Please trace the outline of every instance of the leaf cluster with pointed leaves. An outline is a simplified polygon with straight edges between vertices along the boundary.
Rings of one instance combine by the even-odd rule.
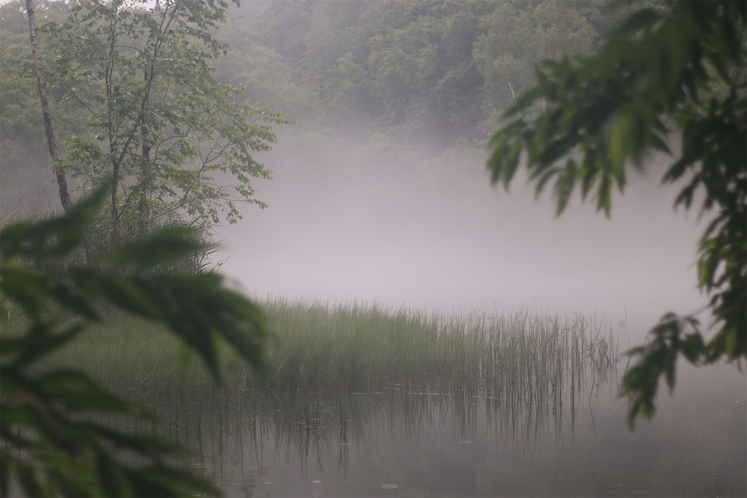
[[[641,169],[647,153],[656,150],[671,154],[670,144],[682,145],[676,160],[663,175],[663,183],[686,182],[674,204],[688,208],[701,201],[703,211],[716,211],[700,242],[698,254],[699,287],[709,294],[715,332],[711,340],[704,340],[695,317],[667,314],[652,332],[653,341],[630,352],[639,361],[624,375],[622,392],[632,397],[629,414],[631,427],[637,414],[653,417],[656,389],[661,375],[673,389],[675,360],[680,353],[695,364],[713,363],[725,356],[730,362],[747,356],[747,92],[745,36],[747,3],[740,1],[668,2],[658,9],[644,8],[635,12],[613,30],[597,54],[546,62],[536,70],[536,83],[506,111],[503,127],[491,138],[489,163],[493,181],[508,187],[521,163],[525,163],[538,194],[552,181],[558,215],[564,211],[578,184],[583,200],[591,195],[598,209],[610,214],[613,190],[625,188],[627,163]],[[534,120],[526,120],[522,113],[539,105],[543,109]]]
[[[212,60],[226,53],[227,47],[215,39],[213,32],[224,19],[228,3],[190,0],[170,0],[153,4],[140,0],[117,0],[110,2],[88,0],[74,4],[65,23],[45,26],[52,43],[48,48],[54,58],[46,65],[50,84],[61,90],[73,107],[84,109],[89,116],[87,133],[71,138],[66,144],[70,152],[64,160],[65,169],[88,185],[96,186],[106,179],[114,178],[108,216],[115,237],[119,222],[128,217],[140,217],[141,235],[158,226],[158,215],[167,217],[176,212],[189,221],[205,224],[218,223],[222,214],[230,223],[240,219],[237,201],[265,205],[256,199],[250,180],[254,178],[270,178],[271,173],[251,155],[256,152],[267,151],[276,140],[271,124],[289,122],[276,113],[238,100],[244,89],[217,82],[211,64]],[[112,238],[110,251],[118,242]]]
[[[196,493],[217,495],[221,493],[211,482],[174,466],[172,458],[187,451],[178,444],[149,434],[130,434],[102,423],[104,417],[155,420],[155,415],[137,404],[114,395],[76,368],[39,368],[40,362],[78,337],[87,325],[106,319],[103,304],[164,325],[201,358],[218,382],[220,378],[219,342],[224,342],[255,367],[262,369],[262,344],[268,335],[265,319],[257,307],[241,295],[224,287],[220,275],[209,272],[188,275],[158,271],[162,267],[203,248],[193,231],[172,228],[156,232],[152,236],[122,245],[117,252],[101,257],[96,265],[78,266],[70,263],[84,236],[87,227],[99,212],[107,186],[100,189],[63,216],[37,222],[23,221],[5,227],[0,234],[0,302],[5,331],[0,338],[0,438],[0,494],[6,497],[17,484],[27,496],[192,496]],[[7,332],[9,307],[23,312],[22,333]]]

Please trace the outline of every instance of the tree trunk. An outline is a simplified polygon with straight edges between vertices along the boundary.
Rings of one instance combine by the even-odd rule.
[[[150,228],[150,205],[148,197],[151,185],[150,156],[151,146],[147,112],[149,94],[146,93],[143,104],[141,136],[141,147],[143,166],[140,179],[140,195],[138,205],[138,222],[139,234],[142,238],[147,236]],[[144,81],[147,83],[149,79],[147,69],[144,75]]]
[[[114,163],[113,167],[112,184],[110,192],[110,204],[109,208],[110,212],[109,245],[108,249],[109,253],[113,253],[117,248],[119,241],[118,227],[119,213],[117,205],[118,185],[119,177],[118,176],[119,169],[118,164]]]
[[[43,76],[41,59],[39,53],[37,37],[37,28],[34,9],[33,0],[26,0],[26,6],[29,23],[29,30],[31,46],[42,110],[45,129],[49,151],[53,162],[52,167],[57,179],[60,199],[63,209],[67,212],[73,207],[69,193],[64,169],[60,165],[60,156],[57,147],[54,134],[51,117],[48,107],[45,85]]]

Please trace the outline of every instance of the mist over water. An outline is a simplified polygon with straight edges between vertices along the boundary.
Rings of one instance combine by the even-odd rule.
[[[241,224],[220,227],[215,236],[223,240],[224,271],[255,298],[270,296],[334,303],[380,303],[391,308],[410,307],[445,313],[534,311],[574,318],[577,312],[609,324],[622,353],[640,342],[665,312],[692,313],[707,303],[697,288],[695,261],[698,241],[708,220],[698,220],[698,212],[672,209],[678,186],[663,188],[658,185],[666,161],[650,164],[645,175],[633,172],[623,196],[616,197],[610,219],[577,200],[557,219],[549,190],[538,201],[524,178],[516,178],[509,193],[490,185],[484,150],[463,148],[436,154],[367,146],[314,145],[314,140],[282,140],[277,148],[263,159],[274,172],[274,180],[255,184],[258,198],[270,204],[268,209],[245,208]],[[617,394],[626,361],[615,362],[609,381],[583,384],[575,396],[548,412],[545,421],[533,425],[531,410],[517,419],[507,413],[491,413],[476,395],[460,406],[458,396],[433,397],[444,405],[419,408],[417,392],[402,397],[402,413],[388,405],[379,411],[362,403],[396,399],[392,390],[343,397],[351,408],[338,418],[351,433],[330,422],[327,433],[302,429],[295,414],[280,418],[306,440],[306,447],[277,429],[257,439],[266,450],[219,482],[231,495],[250,488],[257,494],[355,496],[631,496],[635,495],[720,496],[744,494],[745,375],[731,365],[699,368],[678,361],[676,390],[670,393],[661,386],[654,420],[638,420],[634,433],[626,425],[627,402]],[[414,413],[422,416],[423,425],[408,425]],[[506,430],[512,420],[520,420],[519,429]],[[339,414],[329,403],[320,411]]]
[[[245,218],[236,225],[218,227],[215,238],[224,242],[218,257],[224,259],[224,271],[254,297],[276,296],[313,301],[342,302],[376,302],[394,308],[405,306],[444,312],[505,311],[530,308],[543,312],[595,314],[614,326],[627,317],[627,329],[633,340],[641,337],[667,310],[686,314],[700,309],[706,301],[696,288],[696,244],[705,226],[696,213],[672,208],[677,189],[658,186],[664,163],[649,166],[647,174],[631,172],[625,194],[616,198],[610,219],[576,198],[563,215],[556,219],[549,188],[536,202],[533,190],[522,177],[514,180],[510,192],[491,186],[485,166],[486,154],[478,149],[457,149],[434,154],[420,147],[420,152],[367,145],[355,147],[342,143],[323,143],[321,138],[301,134],[282,138],[273,151],[260,159],[273,171],[274,180],[255,182],[257,198],[269,204],[267,210],[248,205],[241,210]]]

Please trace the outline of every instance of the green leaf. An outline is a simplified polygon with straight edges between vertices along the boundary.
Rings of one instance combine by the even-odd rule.
[[[615,172],[624,170],[625,161],[630,150],[632,149],[633,141],[634,119],[629,113],[622,113],[615,117],[612,122],[609,143],[609,156],[611,166]]]
[[[6,261],[16,257],[37,258],[40,262],[52,258],[66,256],[81,245],[87,227],[95,217],[106,192],[106,186],[97,190],[74,206],[68,215],[35,222],[22,221],[5,227],[0,233],[0,251]]]
[[[83,372],[68,368],[56,368],[40,375],[34,379],[35,384],[48,396],[72,412],[95,411],[104,414],[117,414],[141,416],[145,416],[148,412],[135,403],[129,402],[105,389]]]
[[[519,164],[519,160],[521,156],[522,146],[522,142],[517,140],[512,147],[506,159],[506,162],[501,174],[501,179],[505,187],[507,188],[513,178]]]
[[[39,482],[34,469],[30,465],[20,464],[18,466],[18,476],[25,495],[31,497],[39,497],[45,495]]]
[[[560,216],[564,211],[571,196],[574,188],[577,176],[577,165],[575,161],[571,159],[569,159],[563,172],[559,176],[556,186],[557,202],[556,216]]]
[[[96,455],[96,472],[103,496],[115,497],[116,496],[134,496],[126,481],[126,476],[117,463],[104,451],[98,451]]]
[[[661,18],[661,14],[652,8],[642,8],[644,9],[637,10],[617,26],[610,35],[609,38],[614,40],[618,38],[634,34],[645,29],[650,28],[656,24]]]
[[[7,454],[5,448],[0,449],[0,497],[7,497],[9,493],[11,476],[13,473],[14,459]]]
[[[153,289],[153,285],[149,281],[136,278],[125,279],[114,275],[99,275],[88,270],[76,269],[71,272],[79,285],[87,289],[89,293],[96,293],[100,298],[108,301],[121,309],[152,320],[161,320],[164,314],[163,306],[166,304],[156,296],[157,291]]]
[[[687,171],[688,166],[690,166],[690,162],[684,159],[679,159],[681,160],[677,161],[668,169],[661,182],[663,184],[668,183],[672,183],[681,178],[683,174]]]
[[[115,266],[125,266],[129,264],[134,264],[141,269],[147,269],[176,262],[182,259],[193,255],[207,246],[199,241],[194,230],[181,227],[171,227],[159,230],[144,240],[136,240],[123,245],[115,254],[105,258],[106,262]]]
[[[702,336],[696,333],[691,334],[687,334],[681,344],[681,350],[683,354],[690,362],[694,364],[698,362],[705,349],[705,347]]]
[[[32,332],[25,337],[9,339],[0,339],[0,344],[8,347],[12,351],[17,348],[19,349],[18,355],[13,359],[13,368],[22,368],[53,352],[54,351],[61,348],[71,341],[76,338],[85,327],[85,325],[79,323],[72,325],[62,332],[52,335],[45,333],[36,334]],[[43,326],[37,325],[36,328],[43,330]],[[8,353],[3,350],[3,354]]]

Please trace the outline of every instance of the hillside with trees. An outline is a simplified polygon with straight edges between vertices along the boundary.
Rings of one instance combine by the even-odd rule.
[[[91,180],[76,164],[116,151],[101,149],[101,132],[108,127],[138,135],[136,120],[145,119],[162,130],[210,112],[210,99],[252,106],[241,111],[269,118],[268,108],[297,121],[296,133],[311,129],[331,138],[343,134],[361,145],[373,140],[414,146],[427,143],[438,155],[460,140],[475,142],[481,149],[502,112],[531,81],[536,63],[565,52],[592,53],[622,11],[609,12],[602,0],[512,2],[480,0],[341,2],[329,0],[250,1],[225,11],[227,23],[218,30],[208,24],[200,28],[204,41],[202,53],[185,52],[175,41],[156,50],[149,61],[171,76],[149,90],[148,105],[153,115],[132,118],[135,107],[143,103],[143,77],[115,80],[143,69],[133,50],[113,52],[111,81],[106,82],[106,41],[131,39],[144,47],[158,42],[157,27],[136,16],[122,21],[119,32],[98,32],[95,46],[90,45],[91,23],[114,14],[103,6],[88,12],[61,2],[42,2],[37,6],[40,46],[46,69],[49,98],[58,140],[74,185]],[[28,41],[28,23],[22,2],[11,2],[0,7],[3,22],[0,76],[1,147],[3,152],[2,213],[32,211],[57,206],[45,148]],[[141,206],[139,218],[144,218],[143,199],[174,187],[173,202],[180,204],[178,192],[195,191],[178,172],[183,167],[199,169],[196,150],[187,151],[185,141],[165,141],[171,148],[150,148],[148,154],[170,154],[167,162],[182,165],[164,173],[167,177],[140,182],[137,193],[127,188],[123,198]],[[121,135],[116,143],[128,146],[118,151],[131,170],[144,149],[128,148],[139,141]],[[99,110],[111,105],[120,106],[125,121],[117,123],[103,121]],[[220,209],[196,204],[188,208],[214,221]],[[227,197],[211,191],[202,198],[222,199],[228,218],[236,218]],[[117,88],[129,101],[99,92],[108,85]],[[196,87],[184,91],[198,79],[218,94],[211,95]],[[216,124],[204,121],[189,128],[206,130]],[[171,83],[182,85],[182,94],[168,93]],[[194,95],[205,95],[208,100],[194,102]],[[248,200],[247,191],[233,198]],[[262,170],[244,163],[261,176]],[[190,110],[189,117],[175,110]],[[113,206],[118,213],[128,206]],[[130,225],[139,224],[134,214]]]

